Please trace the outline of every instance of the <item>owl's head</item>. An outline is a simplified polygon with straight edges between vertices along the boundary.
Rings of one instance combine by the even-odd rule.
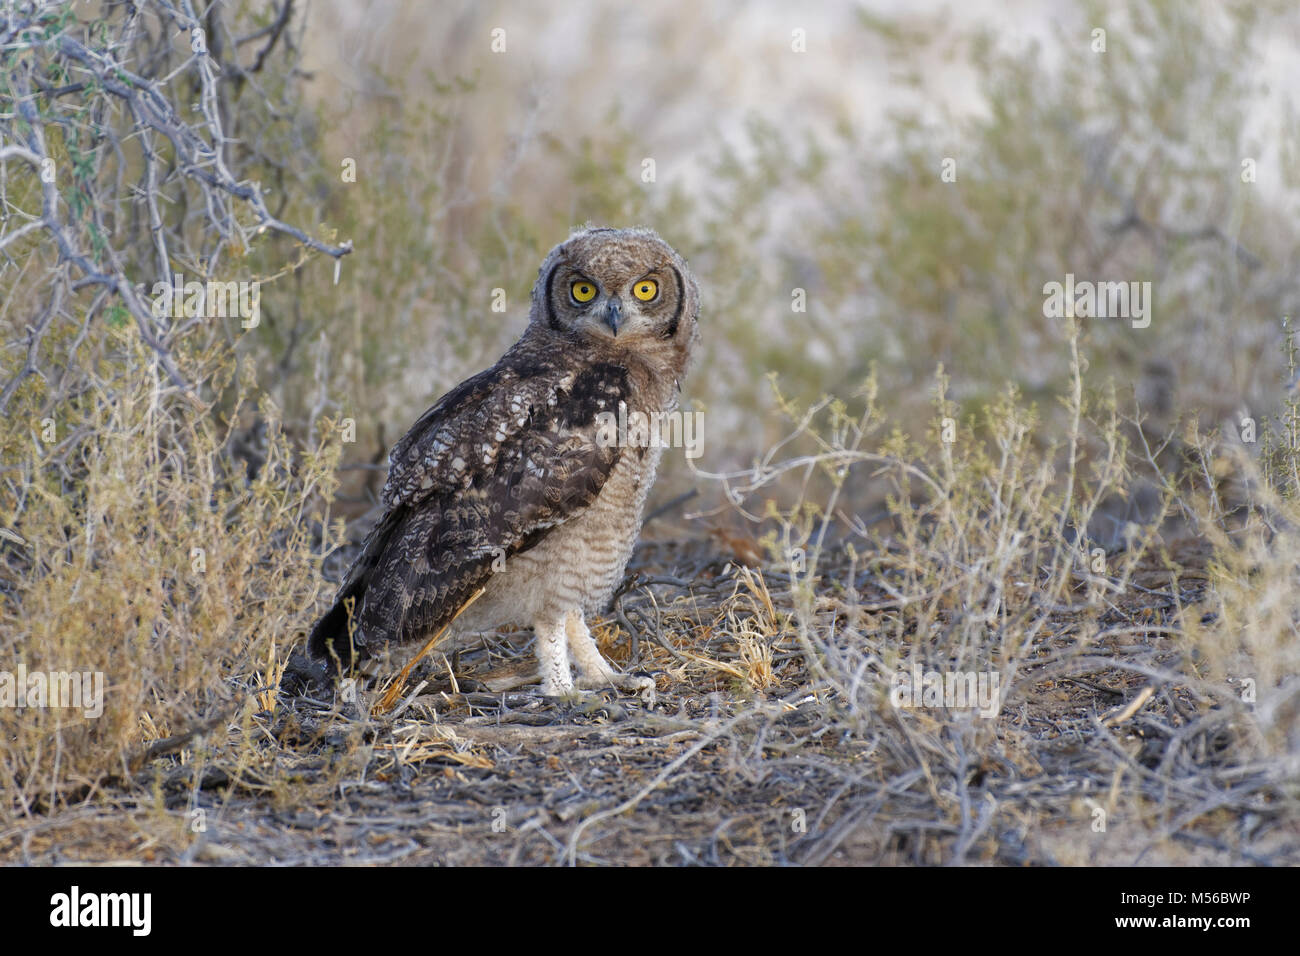
[[[699,295],[695,280],[682,257],[650,229],[587,228],[576,232],[550,252],[542,264],[533,293],[530,321],[566,335],[586,339],[606,350],[647,351],[666,347],[681,354],[683,360],[697,336]]]

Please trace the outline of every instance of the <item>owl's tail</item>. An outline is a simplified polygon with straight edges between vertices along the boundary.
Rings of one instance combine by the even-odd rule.
[[[290,694],[307,694],[329,690],[341,674],[349,670],[362,649],[353,639],[356,630],[350,635],[350,622],[358,618],[365,589],[364,576],[349,583],[336,597],[334,604],[314,625],[304,646],[296,647],[291,654],[280,681],[280,690]]]
[[[362,602],[366,589],[366,576],[362,576],[348,584],[338,593],[332,606],[313,627],[307,642],[308,653],[312,659],[333,663],[334,657],[338,658],[338,666],[345,670],[352,665],[356,651],[360,650],[355,639],[357,635],[355,623],[360,616]]]
[[[330,608],[313,626],[305,646],[297,648],[291,655],[280,683],[281,689],[291,693],[329,689],[340,676],[365,657],[366,635],[358,629],[364,599],[373,575],[401,521],[401,509],[386,513],[367,536]]]

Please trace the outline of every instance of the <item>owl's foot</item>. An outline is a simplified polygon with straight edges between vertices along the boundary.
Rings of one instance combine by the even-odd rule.
[[[539,696],[560,706],[586,712],[593,707],[599,708],[609,703],[612,697],[584,693],[584,691],[618,690],[637,697],[649,707],[656,702],[656,684],[653,678],[643,674],[625,675],[611,670],[607,676],[593,677],[582,676],[576,683],[567,686],[554,682],[543,681],[539,689]]]
[[[580,674],[576,687],[584,689],[614,688],[635,695],[648,705],[655,703],[655,679],[643,674],[626,675],[613,668],[600,653],[585,624],[581,611],[569,613],[559,620],[543,618],[535,623],[536,643],[535,648],[539,666],[540,692],[543,697],[576,700],[577,692],[570,668],[570,652]]]
[[[653,704],[655,699],[655,681],[644,674],[632,675],[623,674],[610,665],[600,653],[580,611],[573,611],[566,616],[565,626],[569,647],[580,674],[579,687],[591,689],[613,687],[639,697],[648,705]]]
[[[656,684],[653,678],[644,674],[623,674],[615,670],[602,660],[603,668],[592,673],[584,673],[577,682],[578,687],[586,689],[597,689],[613,687],[640,698],[646,705],[653,705],[656,698]]]
[[[622,689],[639,697],[646,706],[653,706],[656,701],[656,683],[653,677],[642,673],[628,675],[621,675],[621,681],[619,685]]]

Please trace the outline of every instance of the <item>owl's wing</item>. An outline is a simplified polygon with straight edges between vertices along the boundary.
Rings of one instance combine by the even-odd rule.
[[[597,496],[621,454],[617,444],[602,440],[600,412],[616,413],[628,390],[627,370],[614,364],[596,364],[580,370],[502,363],[455,388],[423,415],[393,449],[382,499],[388,511],[368,537],[336,599],[335,606],[317,625],[308,644],[314,656],[328,655],[328,644],[348,662],[335,637],[346,634],[346,598],[359,616],[359,643],[415,639],[441,627],[492,574],[493,565],[535,545],[550,530],[582,512]]]

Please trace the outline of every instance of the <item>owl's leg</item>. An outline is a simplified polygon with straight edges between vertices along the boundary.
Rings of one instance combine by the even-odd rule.
[[[569,655],[566,638],[564,617],[547,615],[539,618],[533,624],[536,638],[535,653],[538,661],[542,695],[550,697],[573,696],[574,686],[569,664]]]
[[[577,609],[568,612],[565,622],[569,648],[580,673],[579,685],[585,687],[597,687],[617,685],[620,675],[601,655],[590,633],[581,610]]]
[[[625,675],[613,668],[601,655],[587,626],[581,608],[569,612],[565,620],[569,646],[580,673],[579,686],[590,688],[613,686],[636,694],[648,703],[654,703],[655,683],[651,677],[640,675]]]

